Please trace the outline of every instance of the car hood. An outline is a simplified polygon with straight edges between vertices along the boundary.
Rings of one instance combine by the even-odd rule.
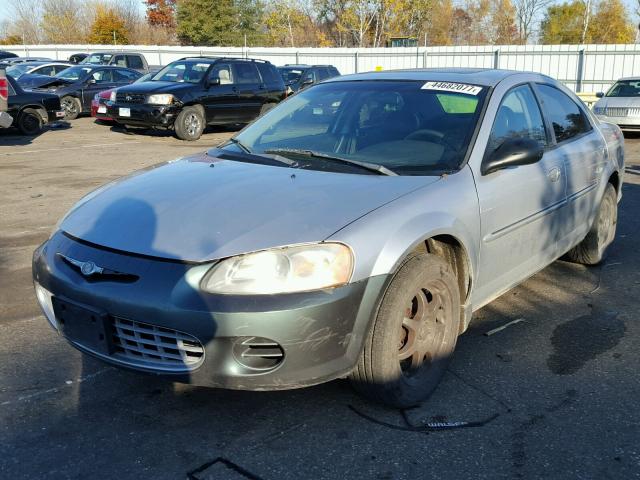
[[[46,84],[52,81],[54,77],[44,75],[36,74],[23,74],[17,80],[20,85],[24,88],[29,88],[38,87],[42,85]]]
[[[640,107],[640,97],[603,97],[597,101],[594,107],[604,108],[611,107]]]
[[[217,158],[202,154],[144,170],[102,187],[86,196],[63,219],[59,228],[71,236],[97,245],[135,254],[194,262],[202,262],[268,248],[294,244],[322,241],[343,227],[369,212],[410,192],[437,181],[438,177],[365,175],[314,171],[254,164]]]
[[[178,93],[182,91],[191,89],[197,86],[197,84],[186,82],[149,81],[134,83],[130,84],[120,90],[129,93]]]
[[[36,89],[45,90],[53,92],[69,86],[81,83],[78,79],[77,81],[72,81],[60,78],[43,76],[43,81],[36,81],[34,85],[31,86],[32,89]]]

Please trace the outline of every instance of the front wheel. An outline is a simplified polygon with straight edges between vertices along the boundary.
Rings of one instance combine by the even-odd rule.
[[[201,107],[197,106],[189,106],[184,108],[183,108],[176,118],[174,125],[176,136],[180,139],[188,141],[194,141],[200,138],[205,127],[205,119]]]
[[[74,120],[80,115],[81,111],[81,105],[79,99],[71,96],[63,96],[60,102],[63,109],[65,113],[64,120]]]
[[[617,194],[615,189],[612,184],[608,183],[606,187],[596,216],[593,225],[581,243],[571,249],[566,255],[566,259],[573,262],[589,265],[596,265],[606,258],[608,248],[615,238],[617,223]]]
[[[460,295],[456,278],[450,266],[442,258],[431,254],[421,253],[410,256],[399,269],[388,288],[367,338],[359,362],[350,379],[355,388],[367,397],[390,406],[403,408],[415,405],[429,397],[441,380],[455,347],[460,323]]]

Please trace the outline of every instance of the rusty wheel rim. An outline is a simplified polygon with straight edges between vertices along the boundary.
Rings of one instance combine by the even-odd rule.
[[[443,294],[444,290],[434,285],[427,288],[422,288],[415,292],[404,311],[402,324],[400,330],[398,349],[398,357],[403,375],[409,379],[415,378],[417,374],[430,368],[437,357],[439,351],[443,344],[446,331],[447,313]]]

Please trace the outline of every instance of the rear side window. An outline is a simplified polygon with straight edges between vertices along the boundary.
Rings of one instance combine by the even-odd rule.
[[[112,78],[112,70],[108,69],[110,70],[99,70],[92,73],[92,78],[96,80],[97,83],[105,83],[113,81]]]
[[[233,65],[235,76],[234,74],[235,83],[240,84],[245,84],[262,83],[259,75],[258,70],[255,64],[247,62],[248,63],[237,63]]]
[[[538,88],[546,115],[552,124],[556,139],[558,143],[568,140],[583,133],[590,131],[592,128],[585,115],[577,104],[568,96],[557,88],[547,85],[538,84]]]
[[[498,148],[506,140],[512,138],[529,138],[537,141],[544,147],[547,143],[546,133],[542,116],[534,95],[529,85],[521,85],[510,90],[504,97],[496,115],[489,140],[488,151],[491,152]]]
[[[143,69],[144,67],[142,59],[138,56],[134,55],[127,55],[127,57],[128,67],[134,69]]]
[[[58,66],[54,66],[54,74],[56,74],[70,67],[67,65],[56,65]]]
[[[275,67],[270,64],[264,63],[256,63],[261,76],[264,83],[279,83],[281,78],[277,71]]]
[[[117,82],[131,82],[135,80],[141,76],[136,73],[128,70],[119,69],[114,71],[114,80]]]

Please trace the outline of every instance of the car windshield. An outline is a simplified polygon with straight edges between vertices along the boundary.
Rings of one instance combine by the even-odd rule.
[[[108,64],[113,55],[104,53],[96,53],[90,55],[83,60],[82,63],[89,64],[93,64],[97,65]]]
[[[158,72],[151,80],[156,81],[183,82],[194,83],[199,83],[202,79],[211,65],[212,62],[187,60],[189,61],[177,61],[168,65]]]
[[[636,97],[640,96],[640,80],[625,80],[616,82],[606,94],[607,97]]]
[[[6,73],[17,79],[18,78],[24,74],[30,69],[34,67],[30,65],[24,64],[17,64],[10,67],[6,69]]]
[[[285,84],[286,85],[290,85],[297,82],[300,78],[304,72],[304,70],[299,68],[278,68],[281,75]]]
[[[235,137],[246,149],[255,154],[278,153],[287,157],[287,150],[318,153],[315,160],[319,162],[319,156],[331,156],[382,166],[401,175],[433,175],[458,169],[463,162],[480,115],[487,89],[479,86],[438,82],[412,81],[344,81],[317,85],[293,96],[257,120]]]
[[[71,81],[76,81],[84,78],[92,71],[92,67],[74,66],[63,70],[55,75],[56,78],[60,78]]]

